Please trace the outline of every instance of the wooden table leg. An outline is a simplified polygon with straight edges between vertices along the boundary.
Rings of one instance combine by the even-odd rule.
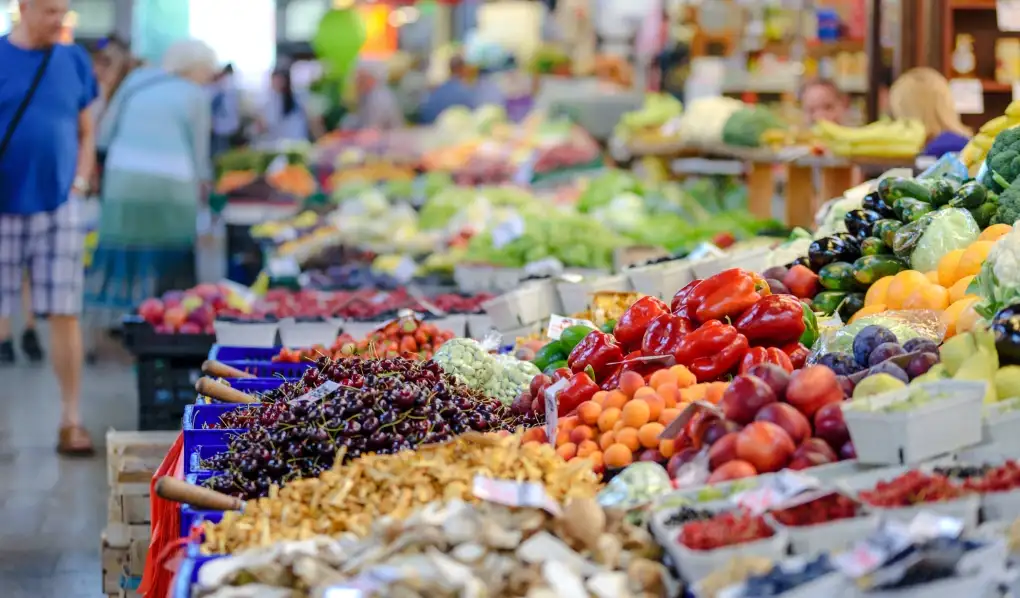
[[[791,227],[800,227],[809,228],[813,226],[815,213],[814,204],[815,193],[812,177],[812,168],[808,166],[800,166],[790,163],[787,167],[786,214],[786,224]]]
[[[835,198],[842,197],[845,191],[852,187],[853,166],[826,166],[821,169],[821,187],[818,199],[823,203]]]
[[[749,166],[748,177],[749,210],[754,216],[764,219],[772,217],[772,206],[775,193],[775,186],[773,174],[773,164],[765,162],[751,162]]]

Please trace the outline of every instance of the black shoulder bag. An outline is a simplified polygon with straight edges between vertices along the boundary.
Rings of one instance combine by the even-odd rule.
[[[0,159],[4,155],[12,139],[17,126],[20,122],[39,86],[47,68],[52,56],[53,48],[46,49],[46,51],[24,98],[14,114],[0,143]]]

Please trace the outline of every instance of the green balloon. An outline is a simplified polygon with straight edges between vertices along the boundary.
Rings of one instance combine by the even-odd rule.
[[[366,35],[364,23],[357,11],[350,9],[335,9],[327,12],[321,19],[311,45],[330,78],[342,78],[349,72],[356,62],[358,54],[365,41]]]

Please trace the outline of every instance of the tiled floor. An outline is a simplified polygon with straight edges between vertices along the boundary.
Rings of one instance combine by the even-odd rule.
[[[58,457],[54,451],[58,406],[57,386],[48,364],[37,366],[20,364],[14,368],[0,368],[0,596],[7,598],[94,598],[103,596],[100,571],[99,538],[107,517],[107,489],[104,447],[97,447],[97,457],[84,460],[69,460]],[[97,366],[85,370],[83,400],[85,424],[98,442],[108,428],[134,429],[136,425],[136,396],[134,375],[130,368],[122,366]]]

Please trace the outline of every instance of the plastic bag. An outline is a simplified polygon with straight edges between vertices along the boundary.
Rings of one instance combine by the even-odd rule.
[[[633,464],[627,467],[610,481],[597,497],[599,504],[607,508],[620,508],[628,510],[640,507],[649,504],[659,496],[671,491],[673,487],[668,474],[662,466],[656,463],[646,461]]]
[[[961,162],[958,154],[953,151],[942,156],[933,164],[916,177],[918,179],[937,179],[945,177],[953,178],[963,181],[969,178],[968,167]]]
[[[903,310],[899,311],[889,311],[861,318],[846,326],[823,329],[807,362],[816,363],[819,357],[828,353],[851,353],[854,338],[859,331],[870,325],[878,325],[889,329],[901,344],[913,338],[926,338],[940,344],[945,332],[945,327],[940,321],[939,312],[928,310]]]
[[[956,208],[947,208],[926,215],[920,220],[929,220],[910,254],[911,266],[922,273],[936,270],[942,257],[953,250],[966,248],[978,239],[981,231],[973,217],[967,210]],[[902,228],[897,233],[898,240],[899,234]]]

